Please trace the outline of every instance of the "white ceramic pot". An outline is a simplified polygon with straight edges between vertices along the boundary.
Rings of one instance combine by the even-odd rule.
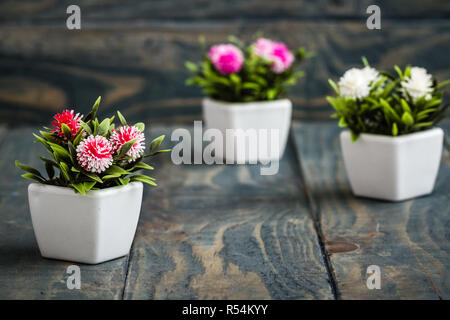
[[[443,146],[443,130],[438,127],[425,131],[394,137],[370,134],[361,134],[358,140],[352,144],[349,131],[343,131],[340,136],[341,144],[346,170],[354,195],[393,201],[400,201],[419,196],[430,194],[433,190],[440,163]]]
[[[220,130],[224,138],[224,152],[217,150],[219,156],[225,158],[227,163],[256,163],[257,161],[264,162],[280,159],[284,152],[289,133],[292,109],[292,104],[290,100],[285,99],[270,101],[239,103],[229,103],[205,98],[203,101],[203,114],[207,129],[211,128]],[[227,128],[232,130],[234,137],[226,139]],[[251,134],[252,129],[256,136]]]
[[[125,186],[90,191],[84,196],[75,192],[70,188],[45,185],[36,183],[30,184],[28,188],[31,217],[36,238],[42,257],[64,260],[91,264],[95,264],[120,257],[128,254],[135,234],[142,202],[143,186],[141,182],[132,182]]]

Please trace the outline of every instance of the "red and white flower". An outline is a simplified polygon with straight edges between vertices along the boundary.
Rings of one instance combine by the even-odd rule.
[[[145,149],[145,145],[144,141],[145,139],[144,135],[137,127],[133,126],[127,126],[125,127],[119,127],[118,131],[114,130],[110,138],[110,140],[113,146],[113,150],[119,153],[122,145],[128,142],[136,139],[136,141],[126,154],[126,156],[130,157],[129,162],[135,161],[137,158],[141,157]]]
[[[67,138],[64,134],[62,130],[61,126],[63,123],[67,125],[69,127],[72,134],[72,139],[76,134],[80,128],[80,122],[79,122],[82,117],[79,113],[75,114],[73,110],[66,110],[64,111],[56,114],[52,123],[52,124],[55,128],[51,130],[52,133],[56,133],[57,135],[65,140],[67,140]]]
[[[86,170],[86,171],[100,173],[106,170],[110,166],[112,165],[113,159],[112,155],[113,151],[112,144],[105,137],[97,135],[98,136],[90,136],[80,142],[76,149],[77,153],[77,159],[80,166]]]

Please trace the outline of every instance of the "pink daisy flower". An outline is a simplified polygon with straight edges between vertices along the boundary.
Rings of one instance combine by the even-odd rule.
[[[77,155],[77,160],[81,167],[87,171],[100,173],[106,170],[112,164],[113,160],[112,156],[113,148],[111,144],[105,137],[97,135],[98,136],[90,136],[80,142],[76,149]]]
[[[56,128],[51,130],[52,133],[57,133],[57,135],[65,140],[67,140],[67,138],[62,131],[61,126],[62,123],[66,124],[70,129],[72,134],[72,138],[74,137],[80,128],[80,125],[79,120],[83,117],[78,114],[80,113],[74,114],[73,110],[66,110],[58,114],[54,115],[54,120],[51,125],[55,127]]]
[[[253,52],[257,55],[264,59],[273,63],[271,69],[274,73],[281,73],[287,70],[291,66],[295,59],[294,56],[285,44],[281,42],[275,42],[271,40],[264,38],[258,38],[253,44]]]
[[[114,130],[110,138],[113,148],[118,154],[122,145],[132,140],[136,139],[136,141],[126,154],[129,158],[130,156],[129,162],[135,161],[138,158],[143,154],[145,149],[145,145],[144,141],[145,139],[144,135],[137,127],[133,126],[128,126],[124,127],[119,127],[118,131]]]
[[[220,73],[224,74],[228,74],[235,73],[239,72],[243,65],[244,61],[244,57],[242,52],[237,46],[230,44],[219,44],[211,47],[208,54],[209,58],[215,67]]]

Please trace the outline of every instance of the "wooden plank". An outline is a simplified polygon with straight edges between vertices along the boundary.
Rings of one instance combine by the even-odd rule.
[[[450,295],[450,284],[448,274],[450,263],[450,243],[448,237],[448,228],[450,221],[449,197],[450,193],[450,163],[449,150],[445,151],[435,189],[432,195],[398,203],[393,203],[353,197],[344,170],[339,140],[339,130],[335,122],[296,122],[292,130],[300,161],[303,176],[313,211],[321,229],[322,240],[326,249],[337,286],[338,299],[448,299]],[[366,286],[366,270],[369,265],[378,265],[381,269],[381,290],[368,290]],[[450,125],[443,124],[448,130]]]
[[[303,45],[317,53],[316,57],[303,65],[308,76],[292,88],[291,97],[295,105],[294,117],[313,119],[328,117],[332,111],[324,97],[333,92],[327,82],[328,78],[336,79],[348,68],[361,65],[360,58],[364,54],[375,67],[390,70],[395,63],[402,66],[409,64],[425,67],[441,81],[450,78],[450,57],[446,54],[450,49],[450,26],[447,21],[435,20],[421,22],[404,20],[398,21],[383,20],[382,30],[368,30],[362,21],[298,21],[294,20],[261,22],[254,20],[191,22],[179,21],[159,22],[151,21],[141,22],[114,22],[88,24],[80,31],[69,32],[64,24],[35,26],[5,26],[0,29],[0,116],[2,121],[10,123],[26,123],[38,125],[44,122],[56,111],[65,108],[75,108],[86,114],[98,95],[102,95],[105,99],[101,109],[104,115],[111,115],[117,108],[129,115],[130,121],[177,120],[192,120],[201,116],[201,90],[193,87],[185,87],[184,82],[188,75],[184,67],[184,60],[199,60],[200,48],[197,41],[199,35],[204,34],[208,44],[225,41],[230,33],[249,39],[260,29],[269,37],[285,41],[292,47]],[[445,91],[450,95],[450,86]]]
[[[160,157],[155,164],[158,188],[145,188],[144,201],[136,237],[130,259],[129,271],[124,295],[124,299],[332,299],[333,297],[313,223],[307,208],[294,155],[289,147],[276,176],[259,176],[259,166],[219,165],[174,165],[168,157]],[[154,135],[165,133],[169,138],[174,126],[154,128]]]
[[[271,19],[350,18],[357,18],[366,17],[366,8],[373,4],[380,6],[383,18],[423,18],[446,18],[450,11],[449,3],[444,0],[429,0],[425,2],[417,0],[400,0],[392,1],[370,0],[324,1],[290,0],[281,0],[277,1],[261,0],[234,1],[218,0],[211,2],[196,0],[146,1],[142,0],[122,1],[113,1],[92,0],[88,1],[72,1],[70,4],[78,4],[81,9],[83,18],[90,21],[152,19],[183,19],[187,20],[208,19],[254,19],[258,18]],[[69,4],[63,1],[49,0],[36,2],[32,0],[18,2],[8,1],[0,3],[0,19],[9,22],[29,22],[38,23],[42,21],[63,21],[67,18],[66,9]]]
[[[39,164],[38,150],[45,154],[45,150],[36,144],[31,143],[34,139],[31,134],[38,129],[24,128],[20,129],[10,129],[0,145],[0,169],[3,177],[0,184],[0,299],[121,299],[127,268],[127,257],[95,266],[79,264],[81,271],[81,290],[69,290],[65,284],[68,278],[67,267],[75,263],[44,259],[40,255],[32,228],[28,204],[27,186],[28,182],[20,177],[21,171],[14,167],[14,160],[18,159],[22,162],[41,168]]]

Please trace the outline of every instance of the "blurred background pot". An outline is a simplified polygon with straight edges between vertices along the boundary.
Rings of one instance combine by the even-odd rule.
[[[280,159],[283,155],[289,133],[292,109],[292,104],[290,100],[286,99],[240,103],[241,102],[232,103],[213,100],[209,98],[205,98],[202,103],[203,109],[203,116],[208,129],[212,128],[220,130],[224,138],[224,154],[220,154],[227,162],[236,163],[255,163],[258,161],[265,162]],[[232,129],[236,138],[232,141],[225,138],[227,129]],[[250,131],[256,132],[256,139],[250,135]],[[264,130],[268,134],[261,134]],[[217,153],[223,150],[216,150]]]

